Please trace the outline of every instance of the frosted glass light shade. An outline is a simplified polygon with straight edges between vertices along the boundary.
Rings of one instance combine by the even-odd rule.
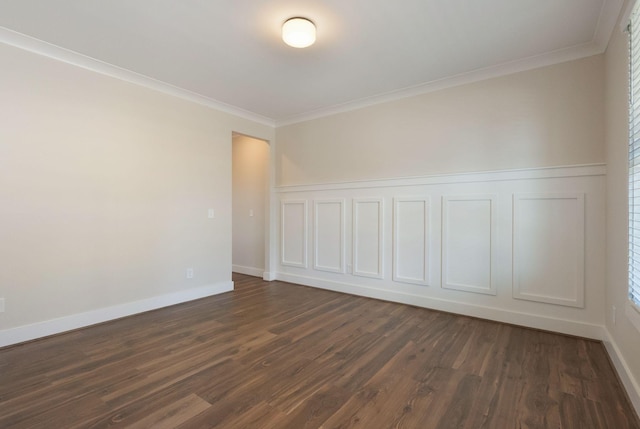
[[[311,21],[304,18],[291,18],[284,23],[282,27],[282,37],[284,42],[288,45],[297,48],[303,48],[312,45],[316,39],[316,27]]]

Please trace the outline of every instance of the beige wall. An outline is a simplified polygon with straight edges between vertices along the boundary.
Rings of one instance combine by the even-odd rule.
[[[640,333],[630,322],[625,313],[628,299],[627,260],[628,231],[627,233],[628,181],[628,47],[626,34],[616,27],[605,56],[606,94],[606,135],[607,185],[607,315],[606,319],[607,327],[625,359],[636,382],[640,380]],[[613,323],[612,310],[613,306],[617,307],[616,324]]]
[[[233,247],[232,258],[234,270],[248,274],[263,276],[265,265],[265,223],[266,205],[269,186],[269,144],[265,141],[238,134],[233,139],[232,159],[233,193]]]
[[[597,163],[604,163],[603,56],[600,55],[462,86],[292,125],[277,128],[277,185],[305,184],[492,170]]]
[[[233,130],[272,140],[272,129],[209,108],[11,47],[0,44],[0,273],[0,297],[6,299],[6,311],[0,314],[0,330],[200,287],[231,281],[231,136]],[[195,269],[195,277],[190,280],[184,279],[187,266]],[[207,208],[215,208],[215,219],[207,219]]]

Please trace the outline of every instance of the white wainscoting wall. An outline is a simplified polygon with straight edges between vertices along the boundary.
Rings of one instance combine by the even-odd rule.
[[[393,226],[393,280],[397,282],[421,285],[431,285],[430,274],[430,244],[432,235],[430,217],[430,201],[428,196],[418,196],[414,197],[394,197]]]
[[[353,275],[380,279],[384,279],[384,269],[383,265],[384,259],[384,199],[379,197],[373,198],[353,198],[353,210],[352,214],[353,224]]]
[[[581,336],[601,339],[604,313],[605,166],[588,165],[337,183],[278,187],[275,192],[280,201],[279,244],[280,263],[275,278],[300,284]],[[307,264],[307,255],[313,255],[313,264]]]
[[[340,273],[344,273],[345,241],[345,199],[330,199],[328,200],[316,200],[314,203],[314,224],[313,239],[315,244],[314,253],[314,270]]]
[[[280,262],[282,266],[290,266],[294,267],[307,268],[308,230],[308,219],[307,200],[297,200],[291,201],[287,200],[283,200],[281,206],[281,238],[280,242],[281,258]]]
[[[442,203],[442,288],[495,295],[496,291],[497,227],[496,209],[497,195],[469,194],[457,196],[442,196]]]
[[[585,234],[584,220],[585,214],[584,193],[559,194],[555,193],[540,193],[538,194],[514,194],[513,262],[514,272],[513,284],[514,298],[524,299],[541,302],[582,308],[584,304],[584,256]]]

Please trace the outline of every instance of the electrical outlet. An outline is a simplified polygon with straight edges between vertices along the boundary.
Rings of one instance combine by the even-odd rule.
[[[193,268],[187,268],[186,271],[186,278],[189,279],[193,279],[194,275],[194,271]]]
[[[612,306],[612,321],[613,325],[616,325],[616,306]]]
[[[208,209],[208,218],[212,219],[215,218],[215,210],[213,209]]]
[[[4,298],[0,298],[0,313],[3,313],[5,310],[5,300]]]
[[[253,209],[250,209],[249,212],[249,216],[252,217],[254,216],[254,212]]]

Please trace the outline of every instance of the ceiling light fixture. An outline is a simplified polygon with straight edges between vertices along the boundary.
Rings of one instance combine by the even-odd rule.
[[[316,39],[316,28],[313,22],[305,18],[297,17],[286,20],[282,27],[282,40],[288,45],[297,48],[304,48],[312,45]]]

